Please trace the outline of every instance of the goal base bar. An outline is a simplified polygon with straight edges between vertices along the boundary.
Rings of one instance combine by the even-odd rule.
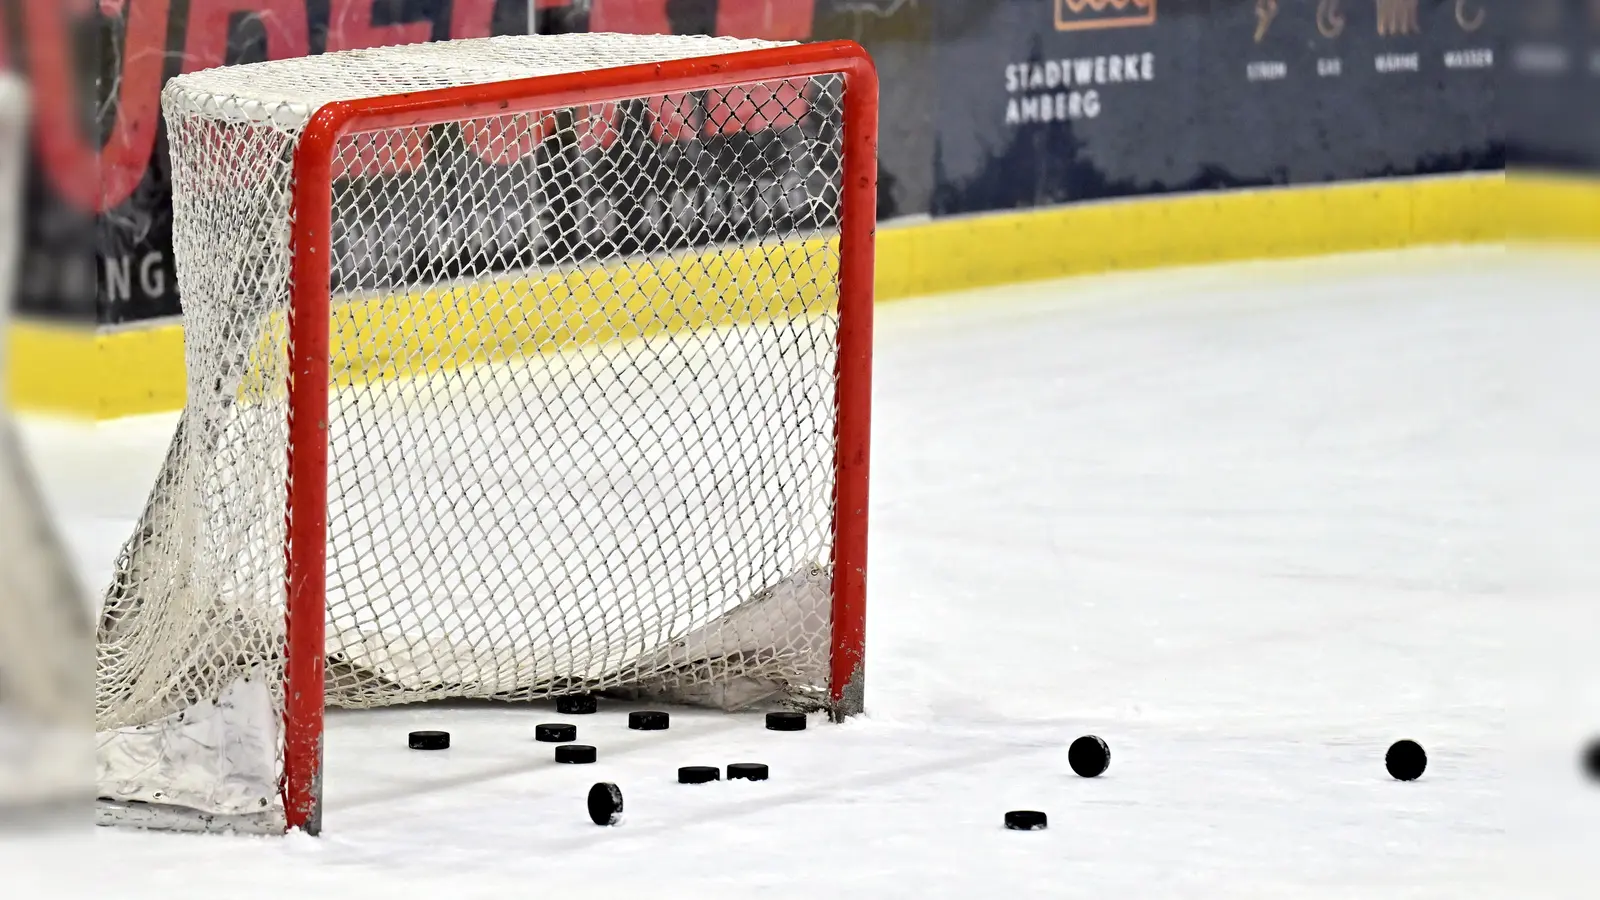
[[[113,800],[102,798],[96,801],[95,825],[197,833],[223,833],[281,835],[286,831],[286,821],[282,810],[270,810],[256,813],[233,815],[211,814],[184,807],[165,804]]]

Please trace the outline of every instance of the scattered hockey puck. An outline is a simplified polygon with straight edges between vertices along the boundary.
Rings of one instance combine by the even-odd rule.
[[[702,784],[720,780],[720,772],[716,767],[706,766],[687,766],[678,768],[678,780],[680,784]]]
[[[1043,830],[1047,827],[1048,819],[1044,812],[1028,810],[1007,811],[1004,818],[1005,827],[1010,830],[1022,830],[1026,831]]]
[[[1587,744],[1582,755],[1582,763],[1584,771],[1590,780],[1600,783],[1600,737],[1596,737]]]
[[[563,715],[575,715],[592,714],[597,711],[597,699],[592,695],[588,694],[563,695],[556,699],[556,706],[557,712]]]
[[[668,730],[670,718],[668,713],[660,711],[637,711],[629,713],[628,722],[628,727],[633,730],[651,731]]]
[[[1418,779],[1426,769],[1427,757],[1423,748],[1413,740],[1400,740],[1391,745],[1385,757],[1386,768],[1391,776],[1398,780],[1409,781]]]
[[[590,790],[587,799],[587,807],[590,818],[597,826],[611,826],[620,823],[623,810],[623,797],[619,787],[611,783],[595,783]]]
[[[542,742],[561,743],[575,741],[577,732],[575,725],[559,723],[535,725],[535,741]]]
[[[597,759],[597,752],[595,747],[590,745],[570,744],[565,744],[555,748],[555,761],[559,763],[576,764],[586,764],[595,763]]]
[[[1094,778],[1104,773],[1109,766],[1110,752],[1107,743],[1098,736],[1088,735],[1077,738],[1070,746],[1068,753],[1068,762],[1074,772],[1083,778]]]
[[[765,764],[755,763],[728,764],[726,773],[728,781],[739,780],[762,781],[769,780],[769,767]]]
[[[424,730],[410,732],[408,736],[408,745],[411,750],[441,750],[450,748],[450,735],[447,731]]]
[[[786,732],[794,732],[806,730],[807,720],[805,713],[789,711],[768,712],[765,721],[767,730]]]

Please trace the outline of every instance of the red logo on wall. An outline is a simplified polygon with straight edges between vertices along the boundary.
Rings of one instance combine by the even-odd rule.
[[[253,16],[262,26],[269,60],[307,56],[312,48],[309,0],[25,0],[16,42],[5,32],[6,20],[0,16],[0,69],[13,43],[28,45],[27,72],[36,96],[35,143],[53,192],[79,209],[100,214],[126,203],[144,178],[154,153],[161,119],[159,100],[170,57],[180,56],[184,73],[224,64],[230,29],[241,16]],[[327,17],[325,48],[332,51],[428,41],[439,26],[452,38],[484,37],[490,35],[497,0],[455,0],[437,4],[436,18],[377,25],[376,7],[392,5],[380,0],[324,0]],[[101,144],[81,124],[78,98],[92,93],[92,86],[80,83],[90,68],[74,56],[72,35],[83,20],[96,15],[119,22],[121,42],[107,137]],[[719,0],[712,21],[718,34],[779,40],[804,39],[810,35],[816,0]],[[672,32],[672,12],[681,0],[588,0],[590,31]],[[584,0],[533,0],[530,9],[560,9]],[[181,35],[181,46],[168,46],[169,34]],[[175,28],[171,18],[187,13],[187,21]]]

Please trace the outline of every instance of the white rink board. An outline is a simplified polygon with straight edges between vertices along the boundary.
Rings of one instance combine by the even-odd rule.
[[[1600,791],[1579,781],[1573,761],[1579,738],[1600,728],[1592,648],[1600,583],[1600,423],[1593,398],[1600,379],[1600,265],[1572,256],[1471,249],[1371,255],[1074,280],[884,306],[879,309],[866,718],[796,734],[765,733],[758,718],[676,710],[667,734],[628,732],[624,706],[572,720],[602,754],[597,766],[555,766],[532,725],[561,720],[547,705],[410,707],[332,714],[327,742],[325,838],[277,840],[99,831],[87,851],[0,849],[15,895],[151,897],[691,897],[1440,897],[1593,896],[1596,868],[1574,868],[1600,831]],[[173,416],[82,427],[36,422],[29,434],[90,584],[102,584],[162,458]],[[769,762],[773,781],[688,787],[672,782],[677,765]],[[1104,735],[1114,754],[1106,777],[1086,782],[1069,772],[1065,746],[1083,732]],[[1431,751],[1423,781],[1397,784],[1382,772],[1383,748],[1405,736]],[[600,779],[623,786],[627,820],[614,830],[588,824],[582,797]],[[1013,807],[1047,810],[1052,828],[1033,835],[1003,831],[1000,816]],[[406,730],[447,727],[455,746],[440,755],[405,750]]]

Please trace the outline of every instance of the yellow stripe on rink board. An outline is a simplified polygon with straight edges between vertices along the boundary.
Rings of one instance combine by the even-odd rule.
[[[1506,180],[1507,234],[1515,239],[1560,242],[1600,243],[1600,178],[1544,173],[1514,172]]]
[[[1505,175],[1494,173],[1170,196],[885,225],[878,231],[877,298],[886,300],[1007,283],[1120,270],[1505,239],[1508,233],[1544,238],[1600,239],[1596,183],[1571,180],[1542,182],[1517,174],[1508,193]],[[332,338],[343,349],[335,378],[347,384],[530,355],[556,346],[651,335],[746,317],[797,313],[834,302],[815,289],[832,283],[833,256],[815,241],[741,250],[725,249],[664,260],[634,260],[589,270],[349,302]],[[181,331],[173,324],[96,333],[18,324],[11,337],[12,399],[19,406],[107,418],[180,408],[185,391]]]
[[[1501,215],[1504,175],[1492,174],[1366,182],[1310,187],[1233,191],[1071,205],[1011,213],[942,219],[907,227],[887,226],[879,231],[879,299],[1100,272],[1253,259],[1306,256],[1420,245],[1502,240],[1504,233]]]
[[[347,301],[334,317],[334,384],[343,386],[503,360],[521,359],[560,349],[652,337],[660,334],[822,313],[837,306],[837,240],[817,239],[748,248],[728,248],[657,259],[633,259],[593,269],[502,279],[486,284],[440,288],[396,297]]]
[[[96,406],[102,387],[102,367],[98,358],[97,338],[91,330],[62,325],[13,321],[6,336],[7,400],[13,408],[67,412],[93,416],[99,414]]]
[[[24,320],[13,321],[8,339],[8,401],[16,409],[105,419],[182,408],[185,395],[185,371],[182,328],[170,322],[112,332]]]

